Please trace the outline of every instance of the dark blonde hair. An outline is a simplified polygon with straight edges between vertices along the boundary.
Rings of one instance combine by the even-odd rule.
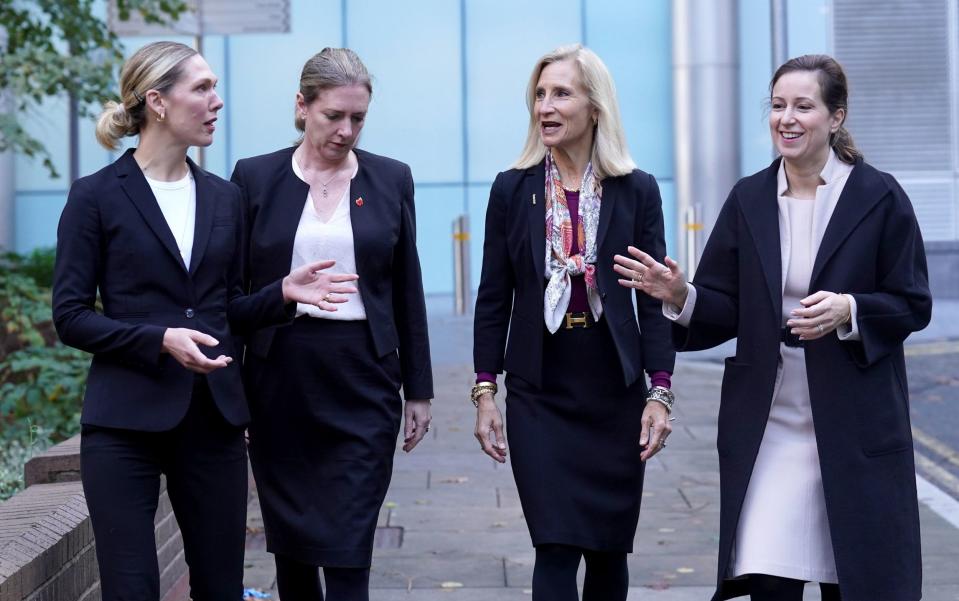
[[[846,112],[842,123],[837,131],[830,136],[830,144],[839,159],[850,165],[863,156],[855,145],[851,135],[843,125],[848,115],[848,87],[846,75],[840,64],[831,56],[819,54],[794,57],[778,68],[774,74],[769,85],[770,97],[777,81],[785,74],[799,71],[816,72],[822,98],[831,114],[842,108]]]
[[[148,118],[146,107],[146,94],[149,89],[164,93],[174,86],[182,75],[184,61],[198,54],[193,48],[177,42],[163,41],[149,44],[141,48],[124,63],[120,76],[120,102],[112,100],[106,102],[96,125],[96,137],[99,143],[107,149],[114,150],[118,147],[120,138],[139,134]]]
[[[346,48],[333,48],[327,47],[307,60],[301,72],[299,91],[302,95],[306,104],[311,104],[325,90],[343,86],[362,85],[367,89],[371,96],[373,91],[371,77],[364,64],[353,50]],[[294,124],[297,130],[304,131],[306,121],[296,113]]]

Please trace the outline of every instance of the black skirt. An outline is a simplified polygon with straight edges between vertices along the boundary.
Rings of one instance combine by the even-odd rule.
[[[264,521],[268,551],[315,565],[337,567],[369,567],[371,562],[374,533],[379,512],[390,483],[395,447],[402,414],[400,365],[396,352],[377,358],[366,321],[339,321],[301,317],[290,326],[277,329],[267,359],[247,355],[247,382],[251,407],[250,453]]]
[[[639,515],[644,473],[639,440],[647,386],[643,377],[627,389],[617,354],[605,320],[589,328],[561,329],[552,335],[544,327],[543,386],[540,390],[516,375],[507,375],[506,422],[513,472],[533,544],[565,544],[592,550],[631,552]]]

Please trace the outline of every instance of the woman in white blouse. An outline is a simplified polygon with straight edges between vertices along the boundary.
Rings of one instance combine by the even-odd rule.
[[[432,382],[424,296],[415,239],[415,219],[412,176],[408,165],[355,148],[366,117],[372,91],[370,75],[352,50],[327,48],[305,62],[297,95],[295,125],[304,135],[295,147],[239,161],[232,178],[243,191],[246,220],[246,284],[255,291],[277,273],[319,257],[336,259],[332,269],[358,273],[358,294],[327,310],[300,304],[292,326],[262,329],[249,337],[244,367],[251,406],[250,451],[265,524],[268,550],[275,554],[279,594],[283,599],[322,601],[318,567],[324,567],[327,601],[368,599],[368,582],[376,520],[391,478],[393,456],[401,419],[405,412],[404,450],[411,451],[429,430]]]
[[[893,177],[866,164],[843,125],[848,110],[846,77],[837,61],[821,54],[794,58],[777,69],[770,86],[770,133],[781,160],[736,184],[718,217],[692,284],[669,257],[663,266],[635,248],[616,259],[622,285],[643,291],[664,302],[664,312],[674,323],[674,342],[680,350],[699,350],[738,337],[736,355],[726,360],[718,427],[722,498],[717,600],[748,594],[755,600],[801,600],[805,581],[820,582],[823,599],[916,601],[921,596],[921,566],[917,501],[902,343],[908,335],[928,324],[931,308],[923,243],[910,201]]]

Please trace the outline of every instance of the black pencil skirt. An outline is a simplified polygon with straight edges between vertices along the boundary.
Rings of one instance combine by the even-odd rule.
[[[277,329],[267,359],[248,355],[246,376],[251,407],[250,454],[264,520],[268,551],[314,565],[333,567],[370,567],[376,521],[391,479],[394,452],[402,414],[400,366],[396,352],[377,358],[366,321],[339,321],[301,317],[289,326]]]
[[[639,515],[644,473],[639,440],[646,393],[646,381],[642,378],[629,387],[625,387],[621,366],[605,319],[590,328],[560,329],[552,335],[544,327],[543,385],[540,390],[518,376],[507,374],[506,421],[512,468],[533,544],[566,544],[597,551],[631,552]]]

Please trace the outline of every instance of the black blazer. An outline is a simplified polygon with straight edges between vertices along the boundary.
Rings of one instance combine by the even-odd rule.
[[[474,367],[477,372],[499,373],[506,370],[537,386],[541,386],[544,321],[545,263],[545,165],[544,161],[529,169],[514,169],[498,174],[492,186],[487,211],[482,273],[475,309],[474,330]],[[668,321],[662,316],[661,303],[644,294],[637,293],[634,306],[630,291],[617,283],[618,276],[613,269],[613,255],[625,253],[628,245],[635,245],[662,262],[665,252],[664,227],[659,190],[654,177],[635,169],[630,175],[604,179],[598,231],[597,284],[604,310],[603,318],[609,325],[627,386],[639,379],[644,371],[673,370],[675,358]]]
[[[359,289],[376,351],[380,357],[399,351],[404,396],[408,399],[429,399],[433,397],[432,375],[423,285],[416,246],[413,179],[408,165],[395,160],[356,149],[359,170],[350,185],[350,207]],[[292,169],[293,147],[238,161],[232,177],[242,192],[247,240],[245,247],[245,286],[256,292],[290,269],[295,235],[310,186],[296,176]],[[276,328],[264,328],[254,333],[249,340],[248,351],[266,358]]]
[[[255,298],[242,295],[240,267],[240,198],[235,186],[199,168],[187,158],[196,186],[196,221],[191,266],[184,266],[173,235],[131,149],[111,165],[73,183],[60,220],[53,289],[53,318],[62,342],[93,354],[80,421],[85,424],[145,431],[161,431],[173,428],[187,414],[195,375],[166,354],[161,354],[163,334],[168,327],[192,328],[217,338],[218,347],[199,346],[210,358],[222,354],[233,357],[234,363],[206,375],[214,400],[225,419],[238,426],[250,420],[239,372],[240,347],[232,337],[260,324],[288,321],[290,314],[284,304],[279,280],[266,287]],[[104,312],[94,310],[98,290]]]
[[[922,236],[908,197],[893,177],[859,160],[852,170],[828,224],[815,259],[809,290],[851,293],[856,300],[860,341],[840,341],[834,333],[807,343],[804,348],[811,405],[833,546],[843,598],[913,601],[920,598],[921,570],[918,511],[903,343],[909,334],[926,326],[932,313]],[[718,446],[721,475],[721,511],[718,600],[746,594],[743,581],[725,581],[742,504],[768,417],[778,371],[782,317],[782,276],[777,197],[778,158],[767,169],[739,181],[731,192],[710,235],[694,279],[697,300],[688,329],[676,325],[673,334],[679,350],[701,350],[737,337],[736,355],[726,360],[718,422]]]

